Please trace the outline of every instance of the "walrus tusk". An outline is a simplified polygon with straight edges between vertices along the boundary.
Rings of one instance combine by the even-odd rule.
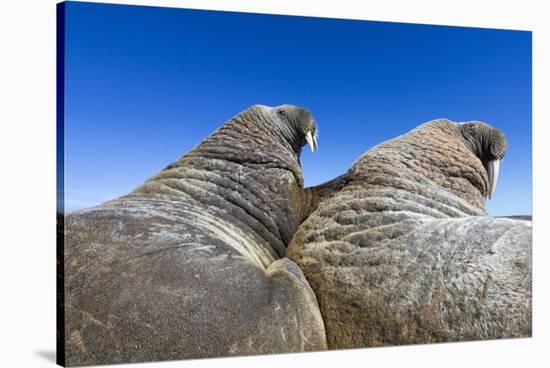
[[[489,161],[488,165],[488,169],[489,189],[488,198],[491,199],[491,198],[494,194],[498,180],[500,163],[500,160],[496,159],[498,160],[493,160]]]
[[[306,135],[306,140],[310,147],[312,152],[315,152],[318,148],[316,137],[310,132],[309,131]]]

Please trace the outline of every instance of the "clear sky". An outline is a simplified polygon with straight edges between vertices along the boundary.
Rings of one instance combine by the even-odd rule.
[[[491,215],[531,215],[531,114],[531,32],[282,16],[84,3],[66,3],[66,57],[65,200],[66,210],[88,207],[127,193],[193,147],[225,121],[253,104],[278,105],[286,103],[304,106],[312,112],[319,125],[319,151],[313,154],[307,149],[303,149],[302,162],[306,185],[316,185],[345,172],[358,156],[374,145],[408,131],[422,123],[435,118],[448,118],[455,121],[482,120],[504,131],[509,141],[509,151],[503,162],[495,197],[486,203]]]

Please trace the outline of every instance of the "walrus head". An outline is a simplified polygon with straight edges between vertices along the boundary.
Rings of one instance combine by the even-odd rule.
[[[467,146],[481,161],[487,173],[489,185],[487,196],[490,199],[494,194],[498,180],[500,163],[506,152],[507,148],[507,141],[503,132],[484,123],[477,121],[472,121],[458,124],[458,128]]]
[[[281,124],[281,130],[289,142],[298,142],[299,147],[295,147],[295,149],[299,149],[307,143],[313,153],[318,149],[317,138],[317,124],[311,113],[305,108],[297,106],[285,104],[273,108],[278,120]]]

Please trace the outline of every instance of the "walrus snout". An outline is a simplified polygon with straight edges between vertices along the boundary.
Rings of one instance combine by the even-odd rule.
[[[506,153],[508,144],[504,133],[497,129],[490,126],[491,131],[490,148],[490,154],[493,159],[501,160]]]
[[[488,180],[488,189],[486,195],[489,200],[494,194],[498,180],[500,168],[500,162],[506,153],[508,144],[504,133],[488,124],[477,121],[462,123],[458,125],[461,133],[467,145],[472,151],[481,161],[486,171]]]

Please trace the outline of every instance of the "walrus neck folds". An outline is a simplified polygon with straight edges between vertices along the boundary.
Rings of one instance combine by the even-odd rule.
[[[259,250],[246,250],[264,266],[268,266],[273,260],[283,255],[301,219],[301,195],[303,187],[303,177],[296,148],[296,139],[289,141],[287,137],[296,137],[278,127],[277,116],[272,114],[273,108],[256,105],[233,117],[193,149],[152,177],[130,194],[138,199],[143,196],[164,198],[168,195],[171,203],[195,203],[199,205],[207,204],[212,211],[221,211],[230,215],[216,220],[220,227],[227,227],[227,222],[239,228],[245,226],[256,238],[253,244],[259,244]]]
[[[173,163],[167,166],[164,170],[171,169],[186,165],[198,158],[233,162],[244,166],[255,167],[260,164],[264,167],[277,167],[291,172],[299,185],[303,187],[303,177],[300,165],[299,157],[303,143],[296,132],[278,121],[269,107],[258,105],[247,109],[232,118],[192,150]]]
[[[424,124],[406,134],[376,146],[363,155],[352,169],[358,176],[365,176],[361,173],[369,173],[369,177],[379,171],[386,177],[420,183],[434,183],[435,186],[453,194],[478,209],[473,212],[485,213],[484,200],[488,190],[488,179],[486,171],[481,162],[472,152],[465,143],[454,123],[447,120],[435,120]],[[368,183],[374,179],[366,177]]]
[[[457,129],[457,124],[446,120],[438,120],[424,124],[412,132],[410,139],[422,146],[426,151],[431,153],[431,157],[425,161],[425,167],[431,169],[426,172],[425,176],[432,180],[440,186],[458,196],[478,208],[484,210],[484,204],[489,188],[489,182],[486,170],[478,157],[474,154]]]

